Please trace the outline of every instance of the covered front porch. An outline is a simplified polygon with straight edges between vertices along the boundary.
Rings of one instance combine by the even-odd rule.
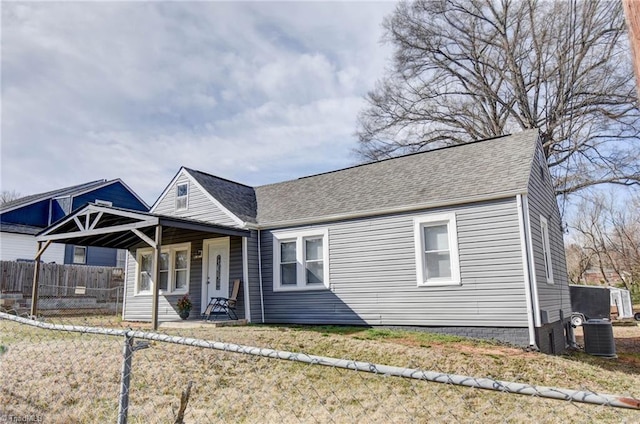
[[[125,249],[127,253],[123,315],[124,320],[151,322],[154,330],[158,328],[159,322],[180,320],[176,301],[187,294],[193,305],[191,315],[200,316],[207,304],[210,297],[229,297],[230,283],[237,278],[241,281],[236,311],[240,319],[249,316],[247,261],[245,251],[250,231],[190,219],[180,218],[98,205],[89,204],[42,231],[36,238],[38,242],[37,263],[50,243],[54,242],[85,246],[95,246]],[[32,312],[32,316],[37,314],[38,266],[35,266]]]

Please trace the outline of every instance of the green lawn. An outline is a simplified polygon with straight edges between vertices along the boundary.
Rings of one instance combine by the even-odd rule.
[[[191,380],[194,384],[185,422],[467,422],[629,422],[640,422],[640,412],[537,398],[386,376],[152,341],[150,348],[137,351],[133,358],[129,422],[171,422],[179,404],[180,393]],[[334,326],[273,326],[252,325],[243,327],[160,329],[166,334],[434,371],[538,385],[625,395],[640,398],[640,356],[632,349],[640,334],[640,326],[626,329],[622,337],[631,341],[629,351],[619,352],[620,359],[607,360],[575,352],[565,356],[552,356],[529,352],[503,345],[421,332]],[[0,414],[44,416],[45,422],[116,422],[123,338],[42,330],[0,320],[0,374],[3,379],[0,400]],[[85,319],[64,318],[65,323],[98,325],[107,323],[118,328],[145,328],[145,325],[119,322],[110,317]]]

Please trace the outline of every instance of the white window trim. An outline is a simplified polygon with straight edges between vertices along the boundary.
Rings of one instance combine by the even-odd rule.
[[[72,262],[74,264],[86,264],[87,262],[87,248],[84,246],[78,246],[74,245],[73,247]],[[77,262],[75,261],[76,257],[76,249],[82,249],[84,250],[83,261],[81,262]]]
[[[540,215],[541,237],[542,247],[543,251],[543,255],[545,278],[546,282],[551,285],[554,284],[553,265],[549,235],[549,227],[548,220],[544,216]]]
[[[457,232],[456,213],[446,213],[442,214],[426,215],[414,217],[414,236],[416,260],[416,273],[418,286],[442,286],[461,285]],[[451,269],[451,278],[427,280],[424,270],[425,261],[423,233],[423,228],[430,225],[443,224],[447,224]]]
[[[159,290],[160,295],[180,295],[188,293],[190,282],[191,260],[191,243],[177,244],[162,246],[161,253],[169,253],[168,286],[168,290]],[[183,289],[175,289],[175,252],[187,249],[187,287]],[[140,259],[142,254],[152,254],[152,261],[155,261],[154,252],[154,248],[141,248],[136,251],[136,265],[135,288],[135,295],[152,295],[155,285],[155,281],[153,281],[153,275],[150,276],[150,290],[140,291]]]
[[[326,290],[330,288],[329,269],[329,244],[328,229],[313,229],[315,230],[292,231],[280,231],[272,233],[273,241],[273,292]],[[323,273],[324,279],[323,284],[306,285],[306,272],[304,256],[304,239],[322,236],[323,244]],[[296,286],[282,286],[280,283],[280,257],[281,255],[280,242],[296,240],[297,283]]]
[[[176,183],[175,194],[175,210],[177,211],[181,211],[188,210],[189,204],[189,198],[190,186],[189,181],[184,181],[186,182],[180,182]],[[178,187],[184,185],[188,186],[187,187],[187,194],[183,196],[178,196]],[[182,198],[185,198],[185,206],[183,207],[178,207],[178,200]]]

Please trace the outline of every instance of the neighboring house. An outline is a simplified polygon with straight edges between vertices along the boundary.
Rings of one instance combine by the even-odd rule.
[[[89,203],[123,207],[134,210],[147,211],[149,206],[121,180],[100,180],[24,197],[0,205],[0,260],[12,261],[17,260],[33,261],[37,251],[36,234],[57,221]],[[104,266],[124,266],[124,252],[102,247],[90,247],[79,245],[67,245],[55,243],[46,250],[41,261],[69,264],[80,264]]]
[[[600,269],[594,268],[590,268],[584,271],[580,283],[588,285],[601,285],[616,286],[624,283],[623,277],[628,277],[629,273],[622,270],[622,276],[613,269],[609,268]]]
[[[419,153],[270,185],[251,187],[187,168],[182,167],[147,214],[91,205],[42,233],[38,240],[75,241],[128,248],[124,320],[177,320],[176,299],[188,292],[193,302],[195,315],[203,311],[210,296],[228,296],[230,281],[241,278],[243,285],[238,298],[238,314],[252,322],[427,327],[432,331],[501,340],[523,346],[535,346],[546,352],[563,352],[571,311],[560,217],[550,175],[536,129],[512,135]],[[158,293],[153,281],[155,248],[159,248]],[[93,230],[80,227],[73,220],[99,221]],[[152,313],[154,298],[158,305],[157,314]]]

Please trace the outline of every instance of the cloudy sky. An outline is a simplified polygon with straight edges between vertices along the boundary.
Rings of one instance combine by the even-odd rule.
[[[395,7],[393,2],[117,2],[59,2],[53,3],[1,2],[1,188],[26,195],[98,179],[120,178],[151,204],[182,165],[255,186],[349,166],[357,161],[351,152],[357,140],[354,135],[357,112],[363,107],[363,96],[382,74],[392,51],[381,43],[381,21]]]

